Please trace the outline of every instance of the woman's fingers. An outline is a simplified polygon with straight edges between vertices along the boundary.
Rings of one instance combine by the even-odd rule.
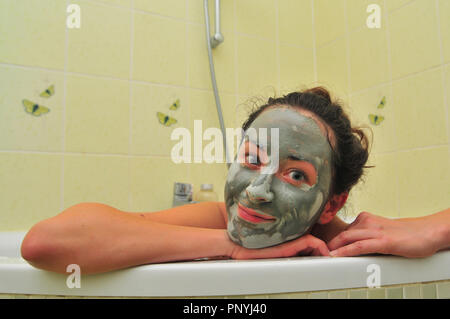
[[[373,229],[349,229],[342,232],[334,238],[328,243],[328,248],[331,250],[335,250],[341,247],[352,243],[358,241],[365,240],[373,238],[380,238],[380,231]]]
[[[368,239],[366,240],[357,241],[349,245],[344,246],[330,252],[330,255],[334,257],[354,256],[375,253],[383,253],[383,247],[380,239]]]

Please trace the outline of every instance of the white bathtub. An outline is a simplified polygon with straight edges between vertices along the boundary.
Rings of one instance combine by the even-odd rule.
[[[440,252],[429,258],[417,259],[409,259],[392,256],[380,256],[340,258],[316,257],[302,257],[243,261],[229,260],[214,260],[169,263],[140,266],[103,274],[81,276],[81,287],[69,289],[66,283],[68,275],[52,273],[34,268],[20,257],[20,244],[26,232],[2,232],[0,236],[0,294],[84,296],[158,297],[217,296],[260,295],[338,290],[357,288],[367,288],[367,280],[370,275],[375,275],[369,265],[374,264],[378,266],[381,286],[450,280],[450,251]]]

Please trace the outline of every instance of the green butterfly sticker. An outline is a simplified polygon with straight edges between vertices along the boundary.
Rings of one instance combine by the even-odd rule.
[[[34,116],[39,116],[47,113],[50,112],[50,109],[44,106],[38,104],[26,99],[25,98],[22,102],[25,108],[25,111],[30,114]]]
[[[368,116],[371,124],[375,125],[379,125],[380,123],[384,121],[384,117],[382,116],[372,114],[368,114],[370,115]]]
[[[169,109],[172,110],[177,110],[180,106],[180,99],[177,99],[170,107]]]
[[[385,107],[386,103],[386,98],[384,95],[378,106],[376,107],[379,109],[381,109]]]
[[[48,98],[54,95],[55,92],[54,85],[52,85],[49,87],[44,91],[40,94],[40,97]]]
[[[173,124],[177,123],[177,121],[176,119],[169,116],[163,113],[159,112],[157,112],[157,117],[160,123],[165,126],[170,126]]]

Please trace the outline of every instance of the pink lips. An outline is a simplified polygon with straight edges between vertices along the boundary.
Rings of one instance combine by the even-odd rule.
[[[272,217],[273,216],[261,214],[247,207],[245,207],[240,204],[238,204],[238,215],[243,219],[250,222],[255,223],[265,223],[272,222],[276,220],[276,218]]]

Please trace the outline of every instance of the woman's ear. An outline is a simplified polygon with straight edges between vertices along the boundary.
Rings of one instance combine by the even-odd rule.
[[[319,224],[326,224],[330,222],[341,208],[344,206],[348,197],[348,191],[337,195],[333,195],[327,203],[318,221]]]

